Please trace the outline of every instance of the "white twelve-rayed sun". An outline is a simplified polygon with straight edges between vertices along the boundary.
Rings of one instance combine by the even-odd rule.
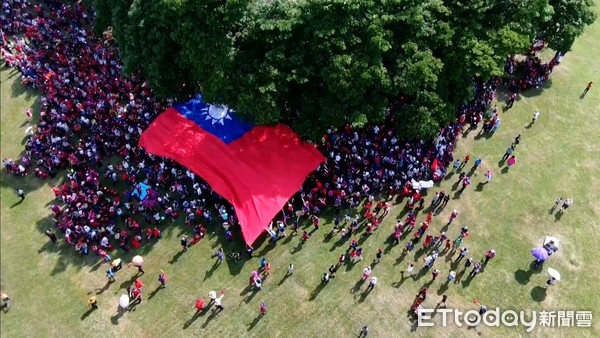
[[[219,123],[224,126],[225,123],[225,119],[232,119],[230,115],[229,116],[230,111],[228,107],[223,105],[209,105],[201,109],[201,116],[205,116],[205,120],[212,120],[212,125]]]

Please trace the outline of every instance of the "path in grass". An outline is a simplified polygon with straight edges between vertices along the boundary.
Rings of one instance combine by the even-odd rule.
[[[342,267],[334,280],[323,289],[320,285],[321,276],[346,248],[323,238],[332,225],[327,223],[302,247],[297,236],[286,239],[265,254],[273,267],[273,275],[266,280],[263,291],[253,294],[246,288],[250,272],[258,267],[258,260],[254,259],[239,266],[226,264],[216,267],[211,256],[221,243],[222,231],[180,256],[178,239],[185,226],[178,224],[167,229],[160,243],[142,250],[146,258],[145,299],[133,312],[115,318],[118,297],[131,280],[134,270],[121,270],[114,284],[106,284],[103,267],[97,266],[95,257],[80,258],[64,243],[57,247],[48,244],[42,230],[52,226],[47,206],[52,198],[49,182],[8,177],[3,170],[1,196],[1,283],[14,300],[13,309],[0,315],[2,334],[9,336],[114,336],[127,334],[141,336],[185,336],[201,334],[211,336],[321,336],[347,337],[357,333],[361,325],[368,323],[373,337],[395,337],[412,332],[420,336],[526,335],[524,328],[413,328],[407,316],[407,310],[420,287],[430,279],[429,273],[417,280],[400,279],[408,259],[423,264],[412,255],[400,260],[401,246],[393,247],[373,270],[379,281],[376,290],[365,294],[366,285],[355,291],[363,267],[371,261],[377,248],[387,248],[386,240],[402,207],[395,208],[376,234],[364,242],[365,260],[352,267]],[[600,270],[595,259],[595,237],[600,227],[600,137],[597,130],[600,125],[600,88],[594,88],[584,100],[578,98],[587,81],[600,82],[600,21],[587,30],[552,76],[551,84],[540,90],[528,93],[510,110],[502,115],[502,126],[493,138],[474,140],[474,133],[459,143],[457,155],[483,156],[485,168],[494,170],[493,182],[479,191],[474,191],[483,174],[474,175],[472,186],[434,219],[432,230],[440,230],[454,207],[461,214],[449,230],[450,238],[457,237],[459,226],[468,224],[472,234],[466,243],[472,257],[480,258],[483,252],[493,247],[499,254],[483,274],[468,283],[465,278],[444,290],[441,286],[452,264],[441,257],[436,266],[443,273],[432,285],[425,305],[433,307],[441,298],[438,293],[449,294],[449,306],[475,310],[473,298],[490,307],[539,310],[594,310],[600,308],[599,281]],[[1,157],[16,157],[23,149],[25,109],[34,104],[35,95],[20,88],[15,71],[2,70]],[[545,264],[562,272],[565,280],[546,292],[541,288],[546,280],[545,273],[529,273],[530,249],[539,245],[544,235],[560,237],[561,250]],[[193,303],[197,295],[224,288],[228,291],[224,299],[225,311],[215,317],[209,312],[194,317]],[[502,174],[497,162],[514,137],[520,132],[524,137],[516,152],[517,164],[509,173]],[[536,329],[532,335],[600,336],[598,324],[592,329],[548,330]],[[557,196],[574,197],[575,203],[560,220],[547,211]],[[87,315],[85,304],[91,294],[98,294],[100,310]],[[29,192],[23,204],[10,208],[18,199],[11,188],[22,186]],[[158,291],[157,275],[161,268],[167,272],[169,287]],[[541,117],[531,129],[524,128],[536,108],[542,112]],[[264,318],[257,317],[261,299],[268,303],[268,313]],[[288,279],[284,277],[288,263],[296,264],[296,273]],[[449,192],[456,178],[443,182],[443,188]]]

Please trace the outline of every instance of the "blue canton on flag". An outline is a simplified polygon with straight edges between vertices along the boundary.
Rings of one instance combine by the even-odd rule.
[[[234,111],[223,105],[211,105],[204,102],[201,95],[197,95],[195,98],[184,104],[179,104],[174,106],[179,112],[187,118],[193,121],[200,127],[218,138],[224,143],[229,144],[242,136],[251,129],[253,128],[253,125],[239,120],[235,115]]]

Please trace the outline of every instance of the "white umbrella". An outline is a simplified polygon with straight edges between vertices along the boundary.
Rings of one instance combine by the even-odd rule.
[[[129,303],[129,296],[127,295],[121,295],[119,299],[119,305],[124,309],[128,307]]]
[[[132,260],[132,264],[137,267],[142,266],[143,262],[143,257],[138,255],[136,256],[134,256]]]
[[[561,280],[561,276],[559,272],[556,270],[552,268],[548,268],[547,270],[550,277],[551,277],[559,281]]]

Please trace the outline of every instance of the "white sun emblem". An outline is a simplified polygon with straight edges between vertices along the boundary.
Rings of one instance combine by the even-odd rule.
[[[209,105],[206,107],[201,109],[201,116],[205,116],[205,120],[212,120],[212,125],[219,123],[224,126],[225,123],[225,119],[232,119],[229,114],[230,110],[227,106],[221,105],[220,106],[214,105]]]

